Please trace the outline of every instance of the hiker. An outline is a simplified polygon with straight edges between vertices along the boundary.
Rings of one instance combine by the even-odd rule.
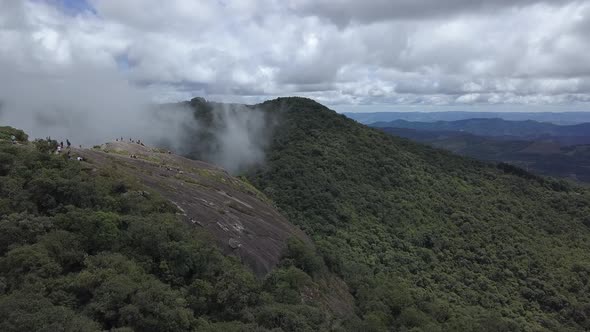
[[[118,140],[120,139],[116,138],[116,142],[120,141]]]
[[[16,136],[15,135],[11,135],[11,138],[10,136],[12,144],[16,144]]]
[[[70,143],[69,139],[66,139],[67,148],[69,149],[71,146],[71,141]]]
[[[61,153],[62,149],[62,147],[60,146],[57,147],[57,152],[58,154]]]

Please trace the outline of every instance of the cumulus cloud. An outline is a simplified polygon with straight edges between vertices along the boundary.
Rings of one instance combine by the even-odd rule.
[[[0,0],[0,57],[8,66],[45,73],[58,77],[69,68],[91,64],[116,70],[140,90],[147,91],[153,100],[172,101],[201,96],[216,100],[253,103],[281,95],[303,95],[331,105],[413,105],[530,103],[557,104],[586,103],[590,65],[586,58],[590,51],[590,2],[575,0],[495,0],[489,1],[457,0],[362,0],[242,0],[238,1],[150,0],[82,0],[76,1],[46,0],[22,1]]]

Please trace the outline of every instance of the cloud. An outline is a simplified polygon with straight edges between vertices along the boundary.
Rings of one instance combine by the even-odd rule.
[[[150,116],[152,105],[149,95],[131,84],[117,72],[106,68],[93,67],[89,65],[81,67],[69,67],[60,71],[59,76],[42,75],[15,70],[5,63],[0,62],[0,69],[3,79],[0,85],[0,98],[3,104],[3,111],[0,117],[2,123],[22,128],[34,137],[41,138],[49,136],[62,140],[68,138],[75,144],[91,145],[98,144],[121,136],[139,138],[149,142],[156,142],[162,137],[178,129],[183,121],[190,117],[190,113],[186,113],[185,119],[178,118],[171,122],[160,122],[157,118]]]
[[[0,14],[0,57],[7,66],[38,75],[63,76],[71,68],[89,65],[118,71],[124,78],[157,101],[171,101],[203,96],[209,99],[254,103],[280,95],[303,95],[331,105],[362,104],[454,104],[458,102],[485,103],[585,103],[590,73],[590,63],[584,58],[590,51],[590,3],[583,1],[498,0],[492,1],[452,0],[382,0],[364,1],[342,0],[292,0],[196,1],[190,0],[146,1],[86,0],[72,11],[71,1],[43,0],[16,1],[0,0],[3,10]]]
[[[181,153],[203,152],[198,156],[234,172],[264,161],[264,148],[274,123],[261,111],[243,107],[220,106],[213,115],[213,126],[205,125],[194,116],[194,110],[185,104],[168,104],[163,108],[154,103],[164,101],[153,96],[168,93],[172,97],[163,99],[190,99],[194,89],[201,89],[207,93],[223,93],[249,87],[252,94],[261,90],[249,85],[249,74],[225,67],[223,54],[214,52],[200,55],[211,60],[220,70],[233,75],[229,78],[211,77],[199,82],[187,80],[192,75],[180,76],[174,71],[161,75],[167,63],[156,60],[149,60],[162,66],[150,72],[139,73],[133,70],[142,61],[146,60],[141,48],[127,40],[127,28],[114,24],[105,24],[95,14],[95,10],[77,10],[83,14],[72,15],[62,10],[67,3],[60,2],[58,7],[40,2],[13,2],[7,7],[12,15],[23,19],[15,21],[1,20],[0,38],[0,123],[24,129],[34,138],[52,137],[61,141],[68,139],[75,145],[95,145],[121,137],[139,139],[151,145],[166,145]],[[158,46],[179,45],[160,38]],[[223,87],[223,82],[238,82],[241,86]],[[206,142],[189,139],[195,136],[208,136]],[[193,74],[207,76],[195,68]]]
[[[367,23],[391,20],[410,20],[417,19],[421,20],[453,16],[469,13],[483,14],[516,8],[522,8],[537,4],[560,5],[575,2],[571,0],[494,0],[490,1],[480,0],[448,0],[444,1],[434,0],[370,0],[366,1],[346,0],[292,0],[290,4],[292,9],[300,14],[324,17],[340,25],[344,25],[353,22]]]
[[[169,142],[178,151],[194,158],[208,161],[220,166],[232,173],[237,173],[264,162],[265,158],[265,150],[270,141],[272,131],[279,120],[273,116],[277,113],[265,112],[259,109],[242,105],[222,104],[215,103],[203,105],[202,101],[192,102],[196,106],[198,115],[190,121],[186,122],[181,137]],[[209,109],[213,112],[208,113]]]
[[[194,117],[194,109],[185,104],[174,104],[158,105],[153,103],[147,90],[136,87],[113,68],[99,67],[89,64],[85,66],[62,69],[59,76],[29,74],[12,68],[0,61],[0,71],[4,80],[0,83],[0,123],[23,129],[34,138],[51,137],[60,141],[68,139],[75,145],[91,146],[121,137],[142,141],[150,145],[172,148],[177,153],[191,155],[220,166],[230,172],[237,172],[264,162],[266,148],[275,122],[267,114],[259,110],[237,105],[216,104],[211,123],[204,123],[204,119]]]

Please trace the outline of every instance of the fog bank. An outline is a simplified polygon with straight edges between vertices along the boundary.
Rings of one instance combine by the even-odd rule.
[[[149,145],[166,146],[178,153],[193,156],[213,163],[233,172],[261,163],[264,159],[264,149],[268,140],[268,129],[272,127],[263,112],[249,107],[219,104],[212,108],[212,118],[205,122],[195,116],[195,111],[188,103],[168,104],[164,107],[156,105],[146,90],[131,84],[117,71],[89,66],[83,67],[69,67],[59,72],[59,76],[43,75],[15,70],[6,64],[0,63],[0,113],[0,124],[13,126],[25,130],[32,139],[50,137],[59,141],[70,140],[75,146],[82,145],[86,147],[114,140],[121,137],[141,140]]]

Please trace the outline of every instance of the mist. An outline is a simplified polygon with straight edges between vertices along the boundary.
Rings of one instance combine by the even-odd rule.
[[[279,112],[273,113],[266,112],[253,106],[207,102],[199,97],[191,102],[192,106],[191,111],[195,112],[195,119],[184,124],[180,139],[175,141],[172,147],[184,155],[209,162],[221,166],[229,172],[234,174],[239,172],[264,163],[265,157],[265,151],[270,141],[272,133],[278,122],[276,116]]]
[[[4,105],[0,118],[1,123],[24,129],[32,138],[44,138],[48,136],[58,140],[70,139],[75,146],[81,144],[86,146],[103,143],[121,136],[139,138],[153,142],[161,135],[172,130],[182,119],[158,123],[153,116],[146,116],[152,103],[149,95],[140,89],[131,85],[118,73],[107,69],[88,66],[74,68],[68,67],[59,72],[59,77],[48,74],[36,74],[13,70],[0,64],[0,72],[3,78],[0,88],[0,99]],[[182,116],[182,112],[177,112],[177,116]]]
[[[262,111],[247,106],[213,104],[211,118],[205,122],[197,117],[194,107],[187,103],[167,104],[163,107],[154,103],[152,97],[146,90],[132,84],[119,71],[89,66],[69,67],[59,71],[59,76],[34,74],[15,70],[5,64],[0,63],[0,74],[3,78],[0,84],[0,124],[23,129],[32,139],[50,137],[59,141],[70,140],[74,146],[90,147],[123,137],[141,140],[149,145],[167,147],[177,153],[211,162],[233,173],[264,162],[264,151],[269,139],[269,131],[274,125]]]

